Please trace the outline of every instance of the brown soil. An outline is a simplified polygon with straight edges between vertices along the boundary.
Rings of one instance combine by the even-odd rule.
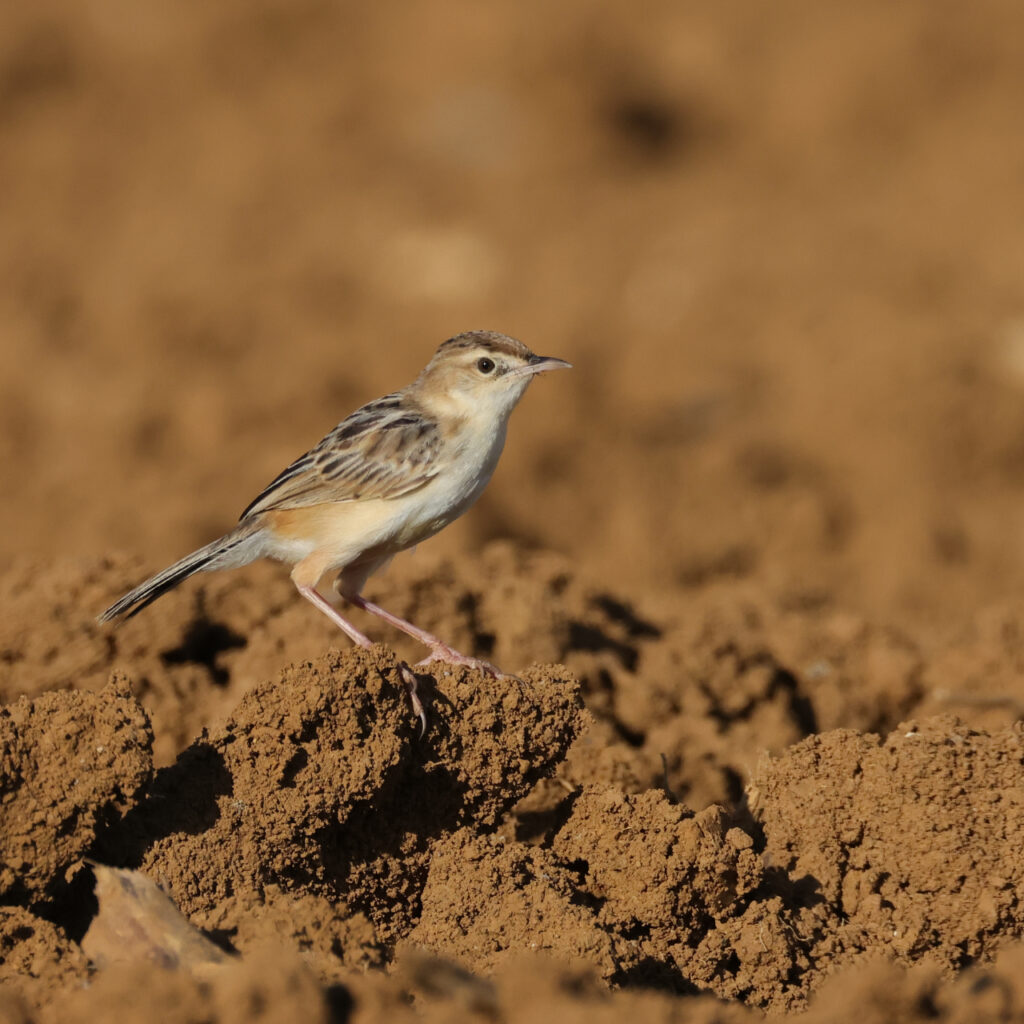
[[[48,0],[0,10],[0,751],[0,1022],[169,1021],[751,1021],[805,1013],[809,1022],[1024,1020],[1024,234],[1024,16],[1009,0],[964,5],[786,0],[761,9],[744,3],[556,4],[335,5],[316,1],[113,7]],[[353,653],[271,565],[197,579],[114,631],[93,616],[143,575],[224,530],[261,485],[358,403],[407,382],[442,338],[472,326],[506,330],[577,368],[537,382],[516,414],[500,472],[473,513],[369,584],[372,598],[522,678],[496,681],[462,669],[421,678],[429,726],[421,738],[397,669],[415,646],[359,616],[379,646]],[[142,873],[228,958],[209,970],[161,967],[146,957],[128,916],[101,933],[93,864]]]

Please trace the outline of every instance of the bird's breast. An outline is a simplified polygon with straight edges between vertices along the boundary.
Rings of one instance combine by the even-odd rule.
[[[432,481],[419,491],[403,500],[409,503],[406,522],[402,530],[403,546],[410,546],[438,532],[468,510],[481,495],[494,472],[504,444],[505,432],[503,424],[501,429],[482,437],[479,435],[453,439],[451,458],[446,461]]]

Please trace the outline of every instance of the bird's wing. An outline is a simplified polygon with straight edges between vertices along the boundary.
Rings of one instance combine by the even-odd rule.
[[[397,393],[367,404],[340,423],[313,448],[290,465],[261,492],[239,517],[244,520],[269,510],[305,507],[319,504],[367,499],[395,499],[411,493],[426,485],[439,472],[438,459],[442,439],[438,424],[421,410],[413,407]]]

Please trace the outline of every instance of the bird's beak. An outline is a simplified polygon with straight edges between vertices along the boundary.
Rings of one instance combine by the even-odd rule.
[[[528,364],[511,372],[509,376],[530,376],[559,369],[567,369],[572,368],[572,364],[560,358],[532,355],[529,360]]]

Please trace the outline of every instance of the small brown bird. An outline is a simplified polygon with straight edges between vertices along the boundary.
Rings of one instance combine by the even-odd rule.
[[[137,586],[99,615],[100,622],[133,615],[197,572],[240,567],[264,556],[293,566],[291,577],[300,593],[337,624],[355,643],[367,648],[372,644],[317,588],[332,573],[335,594],[350,604],[375,615],[424,644],[431,652],[417,666],[439,661],[480,668],[492,675],[501,675],[492,665],[459,653],[438,638],[360,596],[366,580],[400,552],[432,536],[465,512],[479,497],[491,477],[504,445],[508,418],[536,374],[570,366],[565,360],[534,355],[522,342],[494,331],[473,331],[446,340],[412,384],[363,406],[335,427],[317,445],[290,465],[245,509],[236,528]],[[414,707],[422,718],[413,675],[405,669]]]

